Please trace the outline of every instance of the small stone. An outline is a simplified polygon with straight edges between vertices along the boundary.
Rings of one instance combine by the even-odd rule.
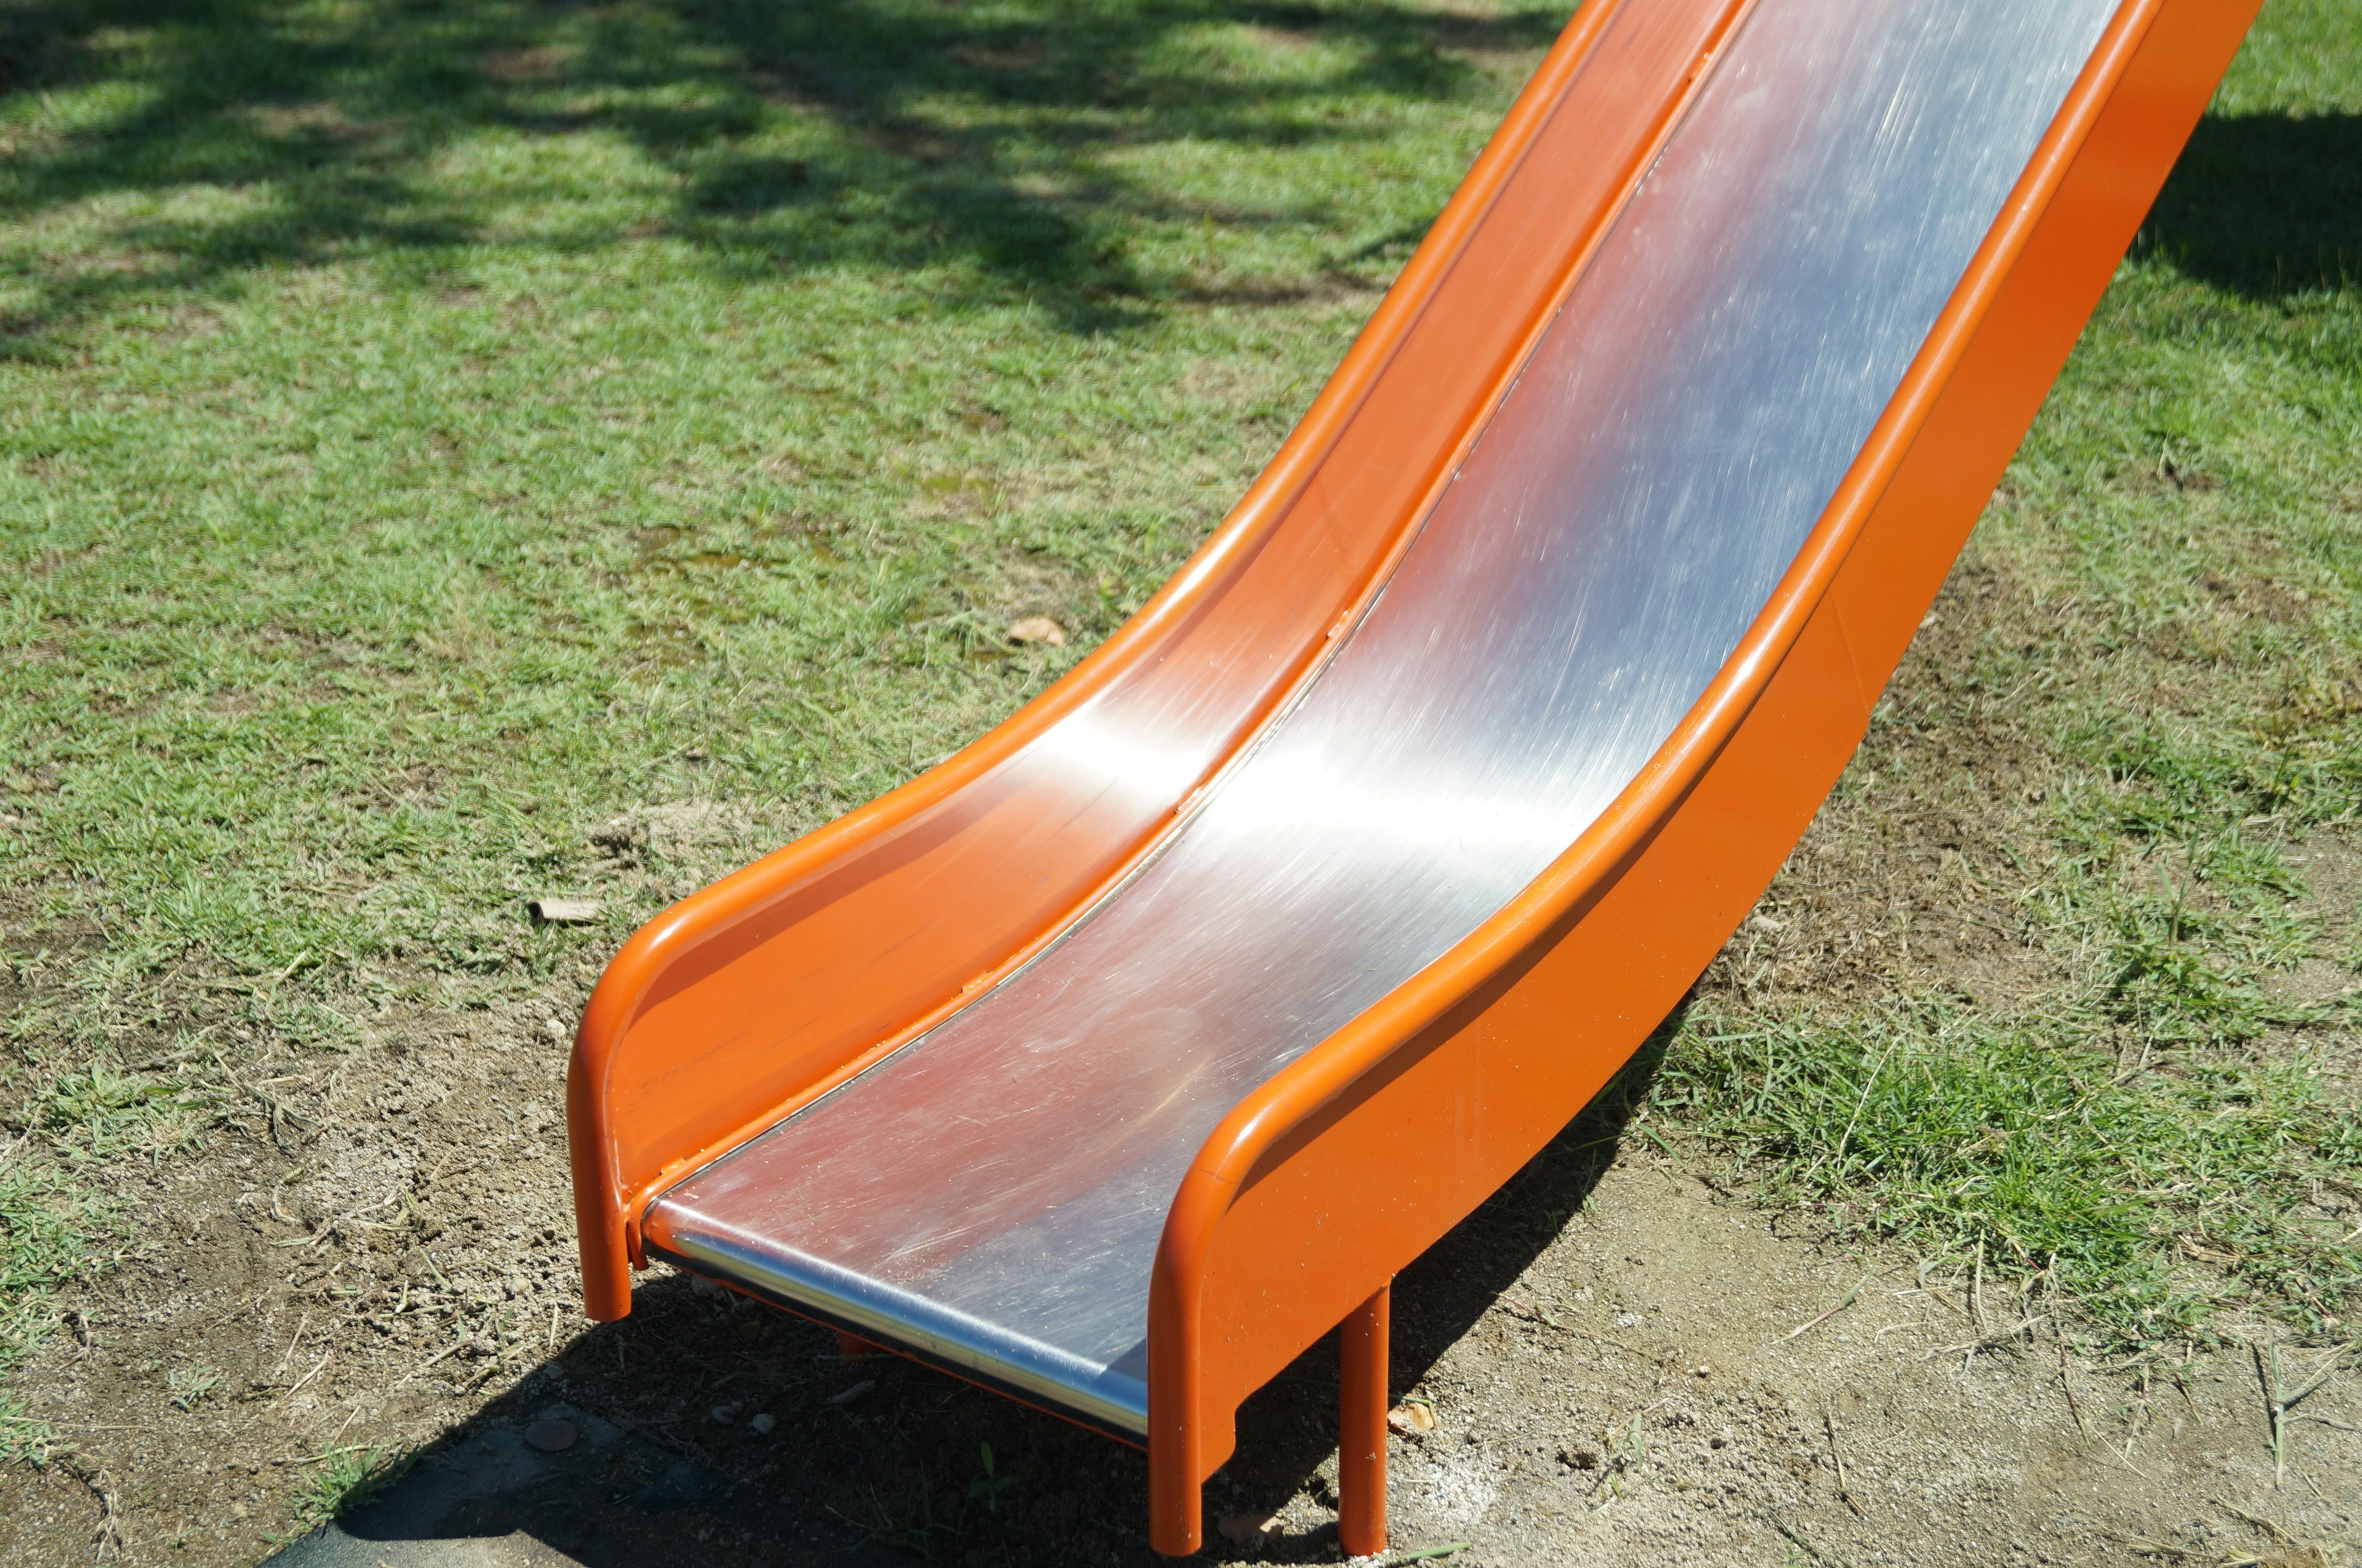
[[[711,1418],[716,1424],[728,1425],[734,1421],[737,1408],[734,1404],[713,1407],[710,1413]]]
[[[872,1390],[876,1386],[875,1380],[865,1379],[829,1397],[829,1404],[840,1406],[848,1405]]]
[[[559,1452],[570,1449],[578,1441],[578,1430],[574,1423],[562,1418],[549,1418],[531,1423],[524,1431],[524,1440],[529,1447],[542,1452]]]
[[[767,1412],[756,1414],[749,1423],[750,1429],[758,1435],[767,1435],[774,1430],[777,1424],[775,1417]]]
[[[554,1017],[545,1020],[542,1025],[542,1032],[554,1041],[564,1042],[568,1032],[566,1024],[558,1018]]]

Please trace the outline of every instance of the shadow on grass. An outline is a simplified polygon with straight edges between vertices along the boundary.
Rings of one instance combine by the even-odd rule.
[[[907,1561],[889,1552],[966,1562],[1149,1562],[1143,1454],[896,1356],[844,1359],[832,1331],[675,1275],[644,1282],[631,1319],[589,1331],[409,1467],[405,1474],[288,1553],[283,1568],[437,1563],[437,1542],[507,1540],[517,1562],[544,1561],[524,1540],[598,1568],[663,1560],[689,1547],[727,1560],[784,1563]],[[1407,1392],[1473,1326],[1570,1221],[1615,1158],[1681,1014],[1677,1013],[1609,1088],[1510,1182],[1402,1275],[1396,1285],[1393,1387]],[[1226,1512],[1267,1512],[1303,1488],[1333,1506],[1317,1471],[1336,1446],[1337,1354],[1333,1338],[1313,1347],[1241,1408],[1236,1454],[1207,1491],[1209,1527]],[[1333,1561],[1334,1527],[1274,1542],[1264,1554],[1279,1561]],[[571,1444],[551,1453],[529,1441],[536,1423],[565,1420]]]
[[[2362,277],[2362,116],[2257,114],[2202,118],[2148,216],[2136,247],[2163,256],[2188,275],[2256,301],[2278,304],[2306,293],[2349,289]]]
[[[48,332],[129,295],[195,291],[255,264],[514,241],[436,160],[479,135],[623,138],[672,178],[659,227],[731,265],[761,269],[949,269],[955,293],[1039,301],[1076,331],[1119,326],[1153,309],[1159,285],[1133,261],[1126,233],[1142,220],[1250,224],[1276,215],[1193,207],[1112,171],[1109,153],[1149,142],[1279,146],[1390,135],[1365,116],[1334,113],[1340,101],[1429,101],[1469,96],[1480,73],[1461,50],[1534,50],[1556,31],[1555,11],[1483,18],[1353,0],[1320,5],[1251,0],[1044,1],[1029,7],[964,7],[917,0],[633,0],[600,6],[459,4],[457,0],[34,0],[0,17],[0,83],[12,155],[0,161],[0,216],[19,225],[86,203],[126,262],[48,270],[6,327],[17,339]],[[1324,64],[1279,82],[1241,79],[1208,29],[1221,23],[1259,28],[1281,53],[1319,46]],[[648,231],[646,217],[602,229],[594,219],[539,243],[589,248]]]

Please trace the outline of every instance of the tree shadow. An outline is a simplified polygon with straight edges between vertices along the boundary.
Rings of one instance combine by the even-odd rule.
[[[82,259],[33,268],[32,303],[7,324],[14,337],[50,331],[125,298],[226,286],[242,269],[372,252],[436,252],[469,244],[581,249],[648,236],[652,219],[585,214],[538,225],[514,209],[623,172],[600,161],[617,144],[662,174],[654,226],[724,270],[767,277],[844,267],[924,273],[950,304],[1032,299],[1073,331],[1096,332],[1151,316],[1174,283],[1134,254],[1142,226],[1182,222],[1233,227],[1304,220],[1287,203],[1184,201],[1136,173],[1124,153],[1152,144],[1212,143],[1244,149],[1369,140],[1395,133],[1382,117],[1344,108],[1464,99],[1481,90],[1476,55],[1546,45],[1561,20],[1553,11],[1477,17],[1364,0],[1296,5],[1263,0],[1045,0],[1026,10],[883,0],[624,0],[610,5],[460,4],[458,0],[363,0],[335,10],[282,0],[33,0],[0,18],[0,215],[18,227],[76,210]],[[576,167],[471,177],[449,160],[490,137],[521,160],[562,141]],[[1240,28],[1271,59],[1300,54],[1314,63],[1278,75],[1240,64]]]
[[[374,1563],[410,1542],[524,1536],[595,1568],[663,1560],[690,1542],[724,1559],[782,1563],[949,1560],[966,1562],[1154,1562],[1145,1534],[1146,1466],[1142,1453],[895,1355],[845,1359],[833,1331],[676,1275],[642,1285],[633,1318],[587,1332],[414,1463],[397,1481],[286,1554],[284,1568]],[[1406,1271],[1396,1282],[1392,1381],[1397,1392],[1416,1386],[1560,1234],[1615,1159],[1681,1015],[1678,1011],[1598,1097],[1508,1183]],[[1334,1506],[1321,1468],[1336,1446],[1337,1363],[1333,1336],[1308,1352],[1240,1410],[1237,1453],[1208,1487],[1208,1515],[1268,1511],[1304,1488]],[[1277,1562],[1332,1558],[1334,1527],[1268,1543],[1262,1555]],[[567,1421],[571,1441],[555,1452],[535,1447],[536,1423]]]
[[[2135,249],[2165,259],[2186,275],[2257,302],[2279,304],[2310,293],[2349,289],[2362,273],[2362,116],[2341,113],[2295,115],[2277,112],[2203,117],[2148,215]]]

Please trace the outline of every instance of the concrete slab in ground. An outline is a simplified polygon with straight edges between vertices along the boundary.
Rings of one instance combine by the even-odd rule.
[[[554,1402],[523,1423],[481,1425],[425,1455],[375,1499],[300,1540],[269,1560],[278,1568],[613,1568],[677,1558],[687,1551],[711,1561],[752,1560],[789,1568],[907,1561],[864,1545],[848,1532],[824,1529],[584,1411]]]

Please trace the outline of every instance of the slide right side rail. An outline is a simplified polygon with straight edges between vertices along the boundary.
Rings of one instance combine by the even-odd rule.
[[[2256,0],[2128,0],[2114,17],[1893,400],[1792,570],[1715,685],[1616,804],[1528,891],[1450,953],[1264,1086],[1224,1119],[1194,1162],[1171,1210],[1157,1257],[1150,1312],[1152,1540],[1167,1554],[1198,1549],[1201,1483],[1231,1452],[1237,1405],[1335,1325],[1365,1318],[1391,1278],[1538,1154],[1665,1018],[1766,887],[1859,745],[1873,706],[2254,17]],[[1344,1519],[1346,1534],[1383,1540],[1382,1495],[1376,1519]]]

